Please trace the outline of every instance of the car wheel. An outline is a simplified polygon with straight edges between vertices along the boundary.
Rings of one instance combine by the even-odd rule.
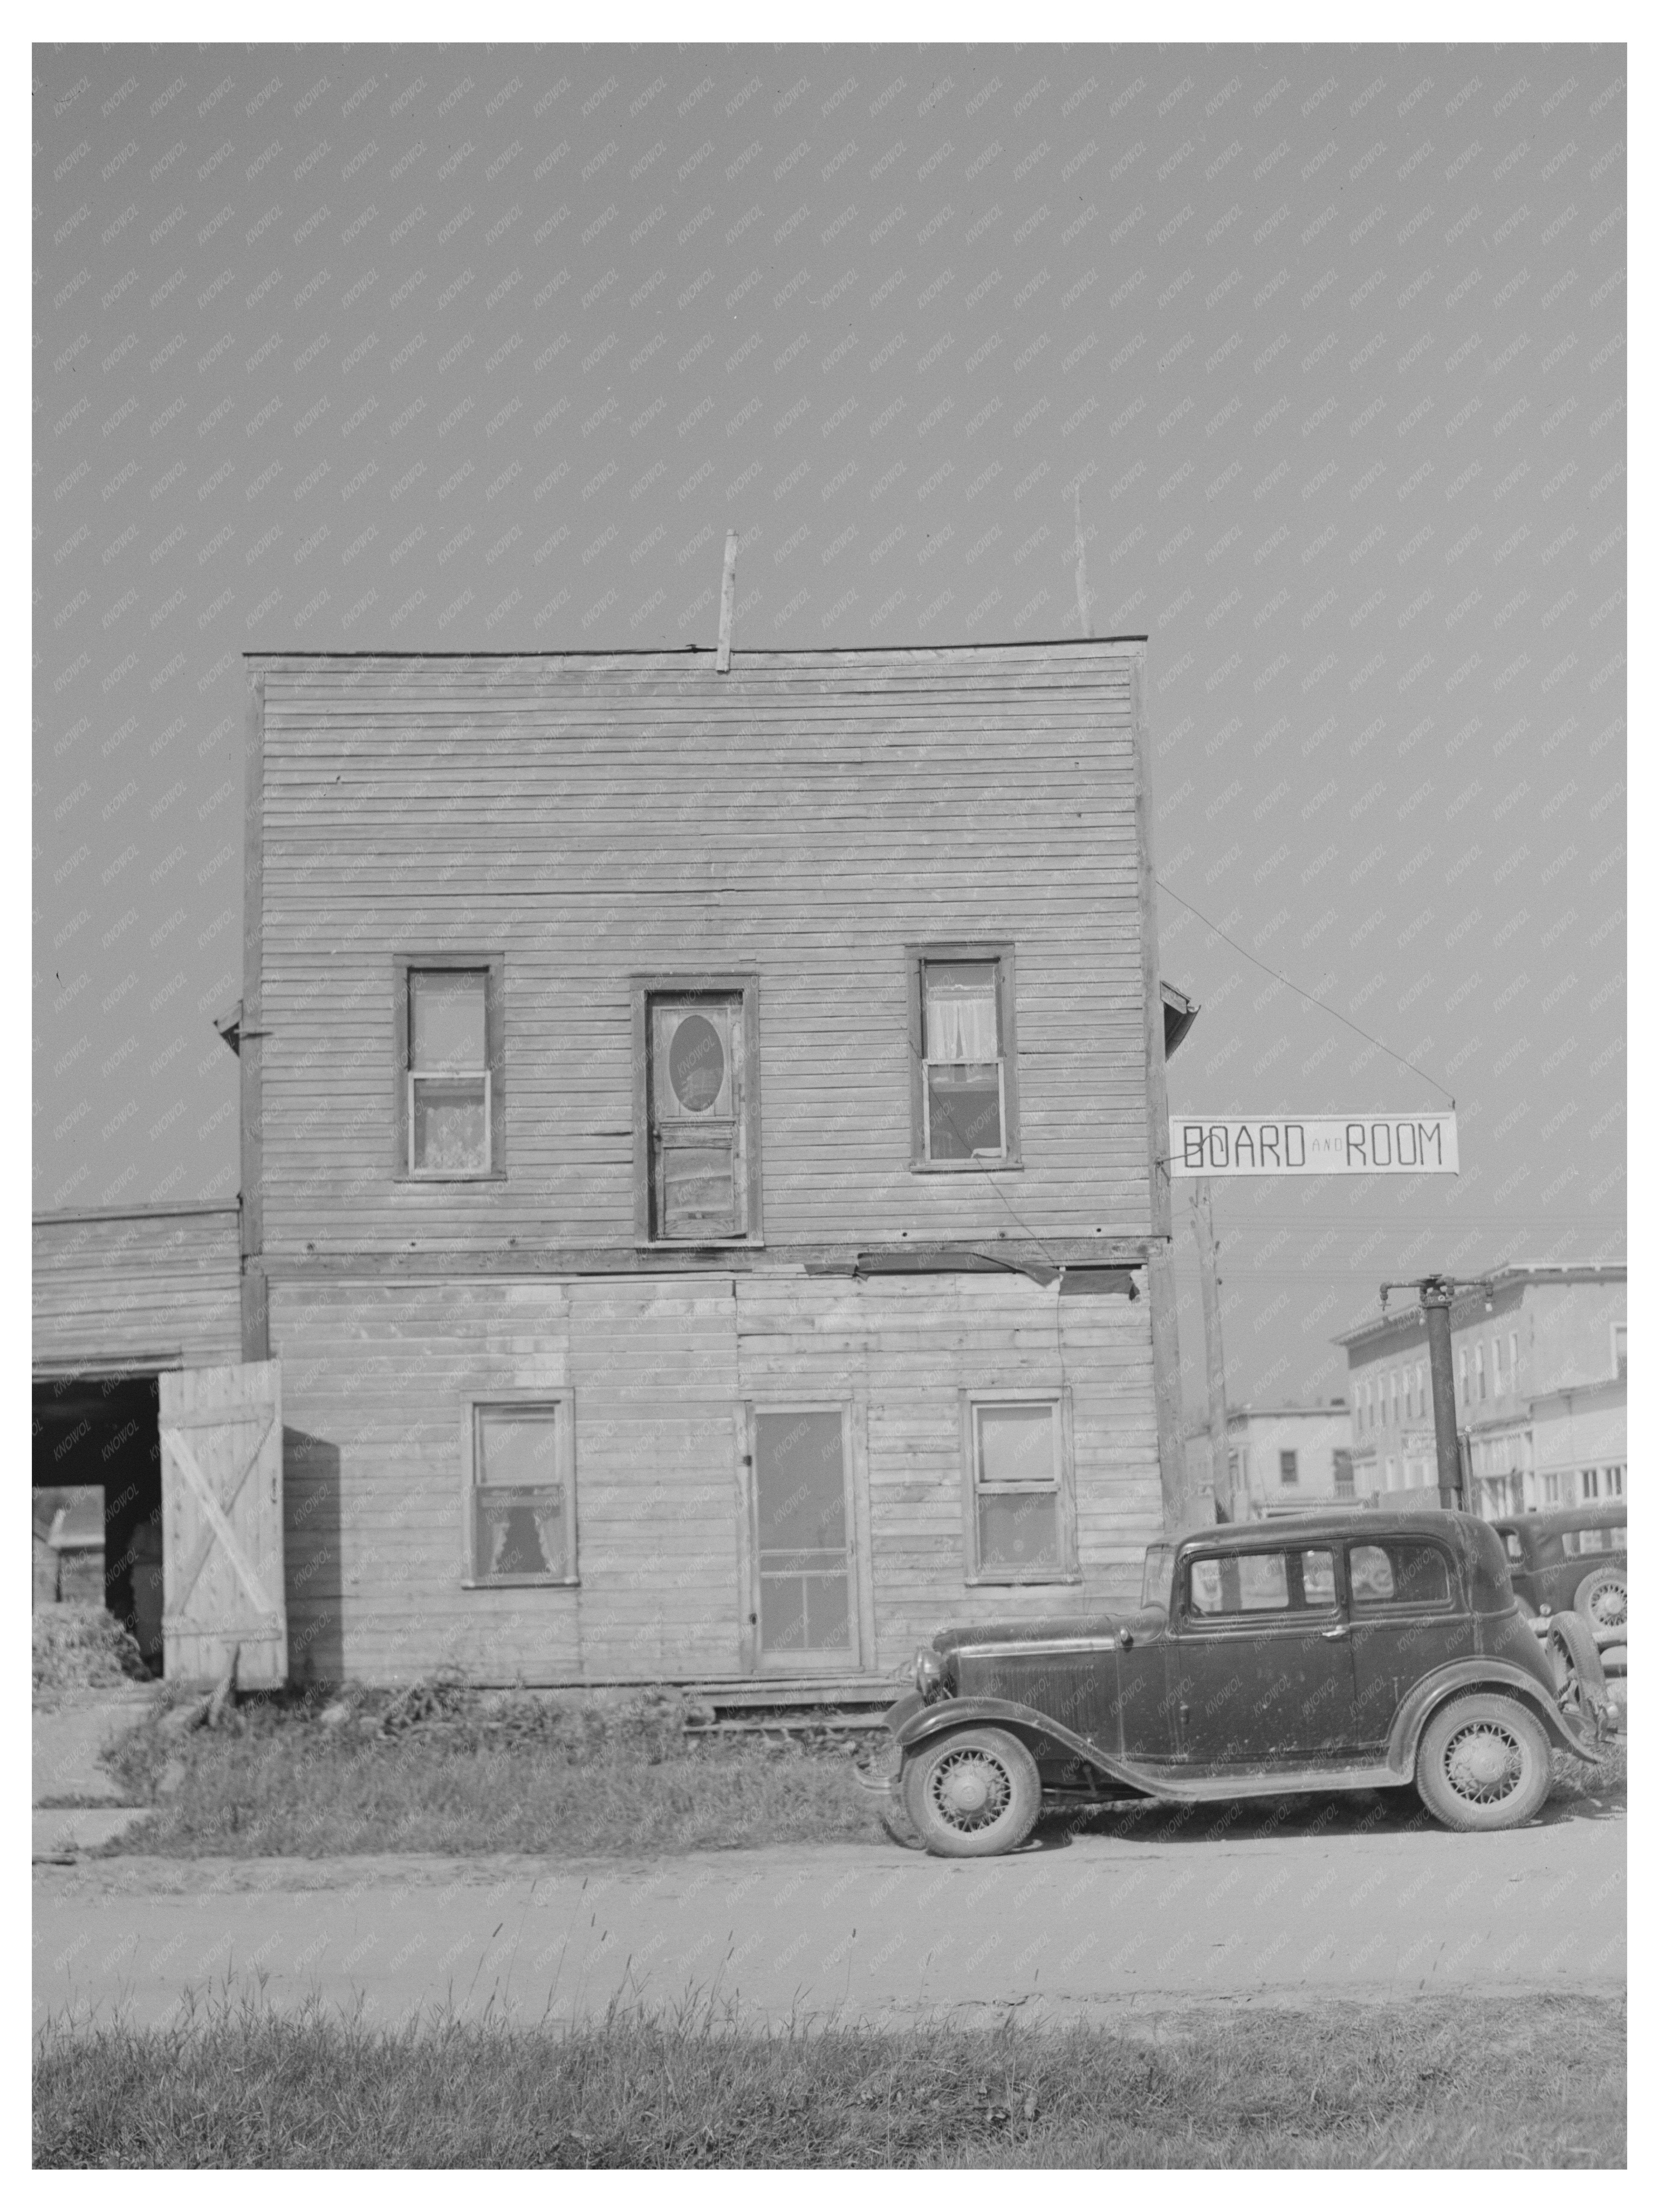
[[[1559,1613],[1553,1618],[1547,1647],[1554,1678],[1558,1706],[1565,1718],[1592,1735],[1596,1734],[1607,1705],[1606,1672],[1592,1632],[1577,1612]]]
[[[905,1810],[927,1850],[937,1855],[960,1857],[987,1856],[1010,1850],[1026,1839],[1036,1823],[1041,1806],[1041,1784],[1035,1759],[1019,1739],[999,1729],[967,1727],[933,1740],[906,1759],[902,1784]]]
[[[1627,1574],[1624,1569],[1608,1566],[1593,1571],[1580,1583],[1573,1600],[1574,1609],[1596,1634],[1614,1634],[1621,1641],[1627,1632],[1628,1607]]]
[[[1454,1830],[1484,1831],[1513,1827],[1532,1818],[1543,1804],[1551,1780],[1548,1740],[1542,1724],[1515,1698],[1496,1692],[1478,1692],[1452,1699],[1431,1716],[1420,1741],[1416,1767],[1417,1788],[1425,1805],[1438,1821]]]

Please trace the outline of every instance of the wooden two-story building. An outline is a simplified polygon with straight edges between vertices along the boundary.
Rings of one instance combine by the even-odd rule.
[[[639,654],[252,656],[249,666],[245,994],[228,1036],[241,1056],[243,1361],[281,1389],[283,1560],[247,1561],[270,1607],[281,1589],[291,1677],[398,1680],[453,1664],[483,1682],[878,1679],[947,1620],[1072,1612],[1135,1589],[1142,1549],[1185,1505],[1165,1162],[1164,1055],[1193,1012],[1157,971],[1141,639],[937,650]]]

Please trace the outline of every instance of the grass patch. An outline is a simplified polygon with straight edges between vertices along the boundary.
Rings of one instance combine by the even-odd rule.
[[[38,2166],[753,2167],[1208,2166],[1618,2167],[1626,2160],[1625,2009],[1621,1998],[1423,1999],[1407,2004],[1176,2014],[1135,2028],[828,2030],[817,2033],[737,2034],[713,2014],[623,2015],[561,2033],[446,2021],[388,2032],[322,2014],[276,2017],[250,2004],[165,2030],[50,2027],[36,2036],[33,2160]]]
[[[785,1739],[687,1735],[684,1700],[657,1690],[615,1704],[480,1693],[442,1680],[319,1707],[313,1699],[252,1699],[224,1710],[213,1726],[181,1724],[202,1709],[159,1693],[140,1721],[101,1756],[125,1804],[150,1808],[149,1815],[102,1848],[106,1855],[323,1856],[376,1853],[632,1855],[840,1841],[888,1843],[870,1802],[852,1781],[853,1754],[874,1748],[871,1736],[823,1729]],[[1153,1803],[1073,1818],[1085,1832],[1159,1838],[1389,1830],[1433,1825],[1411,1791],[1385,1801],[1343,1794],[1179,1807]],[[1547,1818],[1569,1813],[1602,1817],[1625,1802],[1626,1752],[1622,1737],[1598,1769],[1559,1753]]]
[[[159,1708],[115,1744],[104,1760],[126,1801],[154,1809],[107,1848],[112,1853],[309,1856],[377,1852],[629,1854],[884,1838],[851,1777],[850,1742],[772,1745],[746,1738],[686,1736],[677,1701],[656,1696],[611,1709],[521,1698],[491,1700],[422,1686],[421,1691],[323,1717],[313,1706],[249,1703],[219,1726],[179,1732]]]

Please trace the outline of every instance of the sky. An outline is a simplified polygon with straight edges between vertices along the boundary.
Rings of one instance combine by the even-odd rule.
[[[1087,623],[1097,635],[1146,633],[1162,971],[1204,1009],[1170,1071],[1172,1104],[1206,1114],[1420,1110],[1457,1102],[1461,1176],[1217,1184],[1230,1394],[1261,1404],[1340,1395],[1335,1333],[1375,1310],[1381,1279],[1533,1258],[1624,1256],[1626,52],[1621,46],[641,47],[35,47],[33,56],[33,1204],[39,1208],[231,1198],[237,1186],[236,1063],[211,1026],[239,995],[245,651],[658,647],[714,641],[724,533],[738,531],[738,647],[954,644],[1079,634],[1079,514]],[[1175,1188],[1186,1401],[1202,1410],[1202,1346],[1186,1187]]]

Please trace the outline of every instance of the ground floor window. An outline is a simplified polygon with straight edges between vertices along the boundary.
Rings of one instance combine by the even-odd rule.
[[[531,1584],[573,1584],[578,1582],[574,1504],[574,1407],[572,1395],[510,1394],[468,1399],[465,1425],[465,1581],[471,1587],[507,1587]]]
[[[964,1405],[969,1574],[971,1580],[994,1583],[1057,1581],[1074,1578],[1076,1567],[1067,1412],[1063,1395],[969,1397]]]

